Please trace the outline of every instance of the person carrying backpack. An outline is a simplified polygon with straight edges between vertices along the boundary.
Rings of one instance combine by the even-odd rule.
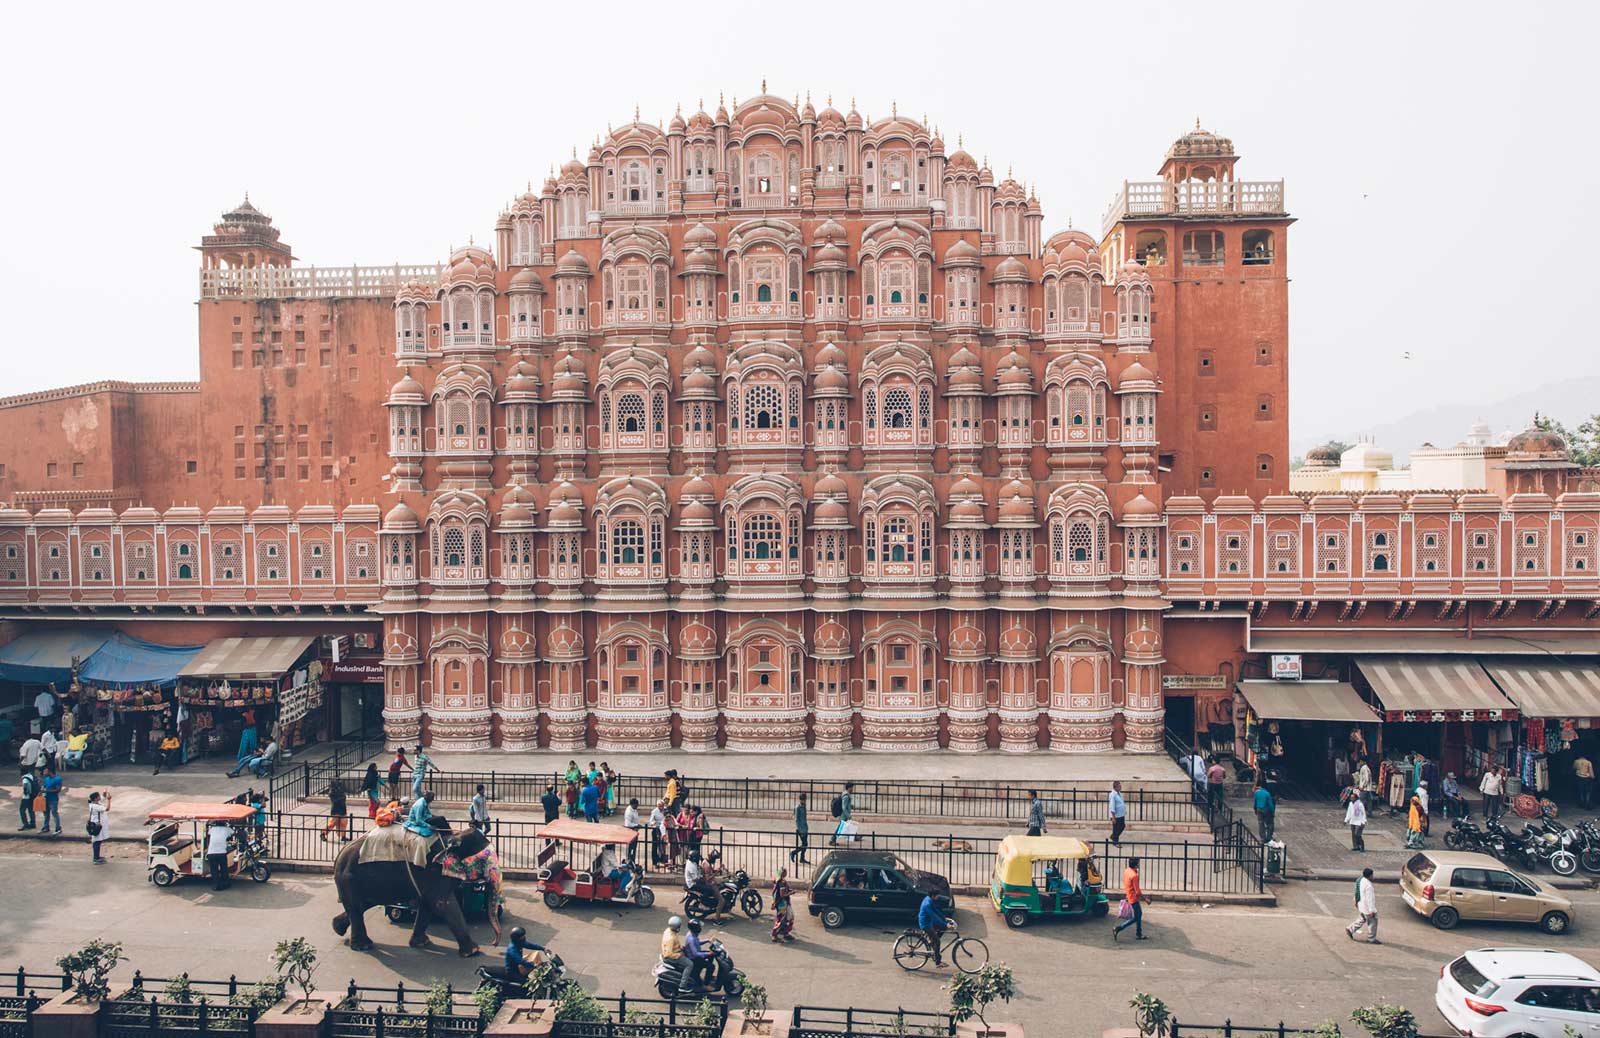
[[[830,846],[837,846],[839,838],[844,832],[846,824],[850,822],[852,814],[852,800],[853,782],[845,782],[842,793],[834,798],[830,804],[830,814],[838,820],[835,831],[830,840]]]

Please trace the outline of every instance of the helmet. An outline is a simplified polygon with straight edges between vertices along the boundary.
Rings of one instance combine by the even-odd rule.
[[[720,861],[722,856],[721,852],[717,850],[714,850],[709,853],[709,861]]]
[[[702,924],[700,920],[696,919],[690,919],[688,925],[690,932],[698,935],[702,930]]]
[[[526,939],[526,930],[522,927],[518,926],[511,929],[509,936],[511,943],[519,945],[523,943]]]
[[[667,925],[669,930],[676,932],[681,931],[683,923],[681,918],[677,916],[673,916],[669,918]]]
[[[700,852],[691,850],[688,855],[688,860],[698,862],[701,860]]]

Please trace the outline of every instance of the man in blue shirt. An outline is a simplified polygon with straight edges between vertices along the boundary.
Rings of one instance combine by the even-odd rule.
[[[433,761],[423,752],[423,748],[420,744],[415,747],[415,756],[413,764],[412,785],[413,799],[420,799],[426,780],[433,769]]]
[[[598,811],[599,795],[598,788],[591,778],[581,790],[579,796],[579,804],[586,821],[593,823],[598,822]]]
[[[932,893],[925,895],[918,909],[918,927],[923,931],[932,950],[935,966],[943,966],[941,947],[941,936],[951,924],[940,908]]]
[[[1122,794],[1120,781],[1113,781],[1108,798],[1108,808],[1112,826],[1110,839],[1113,845],[1120,845],[1120,837],[1125,829],[1126,823],[1127,808]]]
[[[434,834],[431,805],[434,793],[430,790],[422,792],[412,805],[406,819],[404,826],[407,830],[431,839]]]
[[[528,977],[542,962],[545,948],[526,939],[526,931],[521,927],[515,927],[510,932],[509,941],[504,954],[506,972],[513,977]],[[533,957],[525,956],[524,951],[536,953]]]
[[[688,967],[683,971],[679,989],[680,993],[690,993],[697,983],[709,986],[710,975],[714,965],[712,949],[702,944],[699,937],[702,927],[701,920],[692,919],[687,922],[688,933],[684,943],[684,956],[688,961]]]
[[[1253,805],[1258,821],[1259,834],[1263,843],[1270,842],[1273,838],[1275,827],[1275,800],[1271,792],[1263,785],[1257,785],[1253,797]]]

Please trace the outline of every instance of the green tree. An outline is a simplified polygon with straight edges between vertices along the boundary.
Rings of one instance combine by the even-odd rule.
[[[1413,1013],[1405,1007],[1391,1004],[1379,1004],[1354,1010],[1351,1015],[1352,1020],[1368,1032],[1374,1038],[1418,1038],[1419,1030],[1417,1021]]]
[[[976,1017],[985,1028],[989,1026],[984,1014],[992,1002],[999,1000],[1008,1003],[1016,993],[1013,970],[1003,962],[989,963],[975,974],[958,973],[946,987],[950,1000],[951,1012],[957,1022],[963,1022]]]

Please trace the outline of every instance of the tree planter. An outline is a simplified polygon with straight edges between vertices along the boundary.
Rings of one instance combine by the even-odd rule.
[[[100,1001],[86,999],[71,990],[60,994],[38,1007],[32,1015],[33,1035],[37,1038],[96,1038]]]
[[[1020,1024],[995,1023],[985,1026],[975,1019],[957,1024],[957,1038],[1023,1038],[1023,1029]]]
[[[790,1028],[790,1018],[774,1011],[769,1010],[754,1014],[748,1013],[743,1010],[730,1010],[723,1032],[723,1038],[749,1038],[754,1035],[763,1038],[787,1038]]]
[[[280,1002],[262,1013],[255,1022],[255,1038],[319,1038],[324,1029],[324,1021],[331,1004],[328,999],[317,997],[307,999],[290,997]]]
[[[546,1038],[553,1033],[555,1025],[555,1002],[548,1000],[507,1000],[484,1031],[484,1035],[496,1038]]]

